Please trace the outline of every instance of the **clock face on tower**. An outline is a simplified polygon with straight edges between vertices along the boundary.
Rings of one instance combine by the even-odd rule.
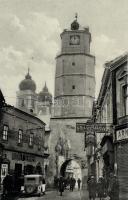
[[[80,43],[80,36],[78,35],[71,35],[70,38],[70,45],[79,45]]]

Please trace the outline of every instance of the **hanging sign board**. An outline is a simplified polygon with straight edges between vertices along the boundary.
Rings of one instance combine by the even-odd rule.
[[[8,164],[1,164],[1,182],[2,184],[3,180],[8,173]]]
[[[118,141],[128,139],[128,128],[124,128],[126,129],[117,130],[116,133],[116,140]]]
[[[88,123],[90,124],[84,123],[76,123],[76,132],[84,133],[85,132],[91,132],[106,133],[111,133],[112,131],[112,129],[111,124],[101,123]]]
[[[86,129],[86,123],[76,123],[76,132],[79,133],[77,132],[81,133],[85,133]]]

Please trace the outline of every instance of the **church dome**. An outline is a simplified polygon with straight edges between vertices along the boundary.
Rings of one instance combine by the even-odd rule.
[[[52,103],[52,96],[49,92],[46,84],[45,82],[45,85],[43,89],[38,95],[38,100],[39,102],[50,101],[48,102]]]
[[[19,85],[19,89],[23,91],[26,90],[30,90],[35,92],[36,88],[36,84],[35,83],[32,79],[29,73],[29,70],[27,74],[27,76],[26,74],[24,81],[23,79]]]

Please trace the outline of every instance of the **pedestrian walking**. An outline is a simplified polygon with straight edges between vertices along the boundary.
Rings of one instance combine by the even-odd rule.
[[[77,181],[78,186],[78,190],[80,190],[81,186],[81,181],[79,177]]]
[[[75,178],[71,177],[70,180],[70,191],[73,191],[75,187],[76,182]]]
[[[7,174],[3,181],[3,189],[2,200],[4,199],[5,200],[11,200],[13,195],[14,189],[14,185],[13,176],[8,174]]]
[[[109,194],[110,200],[119,200],[119,186],[118,181],[116,176],[111,173],[110,175],[109,184]]]
[[[67,185],[67,178],[64,178],[64,189],[66,189]]]
[[[7,174],[3,180],[3,195],[6,195],[8,193],[9,189],[9,174]]]
[[[57,191],[58,191],[58,186],[59,178],[56,176],[54,176],[54,186]]]
[[[73,190],[74,190],[76,182],[75,178],[73,178]]]
[[[105,196],[105,186],[104,181],[102,177],[99,177],[99,179],[97,185],[97,193],[100,200],[104,200],[103,199]]]
[[[60,194],[61,197],[62,195],[62,194],[64,191],[64,178],[61,176],[59,179],[58,183],[58,187]]]
[[[42,179],[42,191],[45,196],[46,186],[46,182],[44,176]]]
[[[73,183],[74,185],[73,181],[73,177],[71,177],[70,180],[70,191],[73,191]]]
[[[96,196],[96,184],[94,176],[91,176],[90,180],[88,180],[88,184],[89,198],[91,200],[95,200]]]
[[[67,180],[67,188],[70,189],[70,177],[68,175]]]

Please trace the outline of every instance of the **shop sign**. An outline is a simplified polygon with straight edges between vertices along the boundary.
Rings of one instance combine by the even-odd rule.
[[[84,123],[76,123],[76,132],[82,132],[80,133],[87,132],[91,132],[106,133],[111,133],[112,131],[112,129],[111,124],[103,123],[88,123],[90,124]]]
[[[79,133],[85,133],[86,129],[86,123],[76,123],[76,132]]]
[[[117,130],[116,133],[116,139],[117,141],[122,140],[128,139],[128,128],[124,128],[126,129]]]
[[[73,173],[73,169],[66,169],[66,172]]]
[[[20,161],[21,160],[22,161],[35,162],[35,156],[24,153],[17,152],[13,152],[12,155],[12,160],[19,160]]]
[[[8,173],[8,164],[2,164],[1,167],[1,182],[2,184],[3,180]]]

